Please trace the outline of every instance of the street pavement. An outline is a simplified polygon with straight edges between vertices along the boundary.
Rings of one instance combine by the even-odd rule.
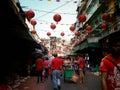
[[[88,71],[86,71],[85,78],[85,82],[84,84],[80,84],[78,79],[77,83],[74,83],[69,80],[71,79],[69,79],[64,82],[64,78],[61,79],[61,90],[101,90],[101,83],[100,79],[101,80],[100,76],[97,76]],[[53,84],[50,78],[50,76],[46,81],[45,79],[44,83],[36,83],[36,76],[31,76],[30,78],[23,83],[18,87],[12,90],[53,90]]]

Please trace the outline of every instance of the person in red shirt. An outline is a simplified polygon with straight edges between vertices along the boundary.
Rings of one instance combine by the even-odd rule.
[[[44,58],[44,62],[45,74],[45,79],[48,79],[49,73],[49,68],[50,62],[48,57],[47,56]]]
[[[118,67],[119,69],[120,67],[120,38],[118,39],[110,40],[110,38],[108,43],[109,47],[109,51],[107,55],[103,58],[102,59],[100,64],[100,68],[102,81],[102,90],[120,90],[120,72],[117,68],[112,62],[114,62]]]
[[[82,54],[78,56],[78,64],[79,70],[80,80],[80,84],[84,83],[84,79],[85,75],[84,77],[85,71],[85,59],[84,59]]]
[[[37,77],[37,83],[39,83],[39,81],[43,82],[43,74],[42,76],[44,68],[44,63],[42,58],[42,54],[38,55],[36,57],[36,65]]]
[[[54,90],[56,90],[61,89],[61,85],[60,87],[61,83],[61,78],[60,78],[62,67],[63,61],[56,55],[58,54],[54,54],[54,59],[53,59],[51,64],[52,74],[52,78],[54,85]]]

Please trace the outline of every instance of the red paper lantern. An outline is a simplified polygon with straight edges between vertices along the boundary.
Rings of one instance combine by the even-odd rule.
[[[75,28],[72,24],[72,26],[70,26],[70,30],[73,31],[75,30]]]
[[[50,27],[52,27],[50,28],[54,30],[56,27],[56,25],[55,24],[51,24]]]
[[[26,16],[28,19],[32,19],[35,15],[35,14],[32,10],[28,10],[27,12],[26,10]]]
[[[65,35],[64,32],[61,32],[61,36],[64,36]]]
[[[59,14],[55,14],[53,17],[54,21],[56,21],[58,23],[61,19],[61,15]]]
[[[84,15],[79,15],[78,18],[79,22],[85,22],[86,20],[86,16]]]
[[[78,32],[77,30],[75,33],[76,36],[79,36],[80,34],[79,30]]]
[[[50,36],[52,34],[49,32],[47,32],[47,35]]]
[[[86,32],[89,34],[93,33],[92,32],[91,30]]]
[[[87,25],[86,28],[87,31],[91,31],[92,29],[93,28],[89,25]]]
[[[31,31],[32,34],[36,34],[36,31],[34,30]]]
[[[104,22],[101,26],[102,29],[106,29],[107,28],[107,24],[105,23]]]
[[[65,41],[63,38],[62,42],[64,43]]]
[[[30,23],[34,26],[38,23],[34,20],[31,20]]]
[[[110,19],[110,14],[106,13],[105,12],[102,16],[102,20],[105,20],[106,21]]]

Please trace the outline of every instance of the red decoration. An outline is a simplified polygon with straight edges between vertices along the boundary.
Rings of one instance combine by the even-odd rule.
[[[64,43],[65,41],[63,38],[62,42]]]
[[[102,19],[106,21],[110,19],[110,14],[106,13],[105,12],[102,16]]]
[[[87,31],[91,31],[92,29],[93,28],[89,25],[87,25],[86,28]]]
[[[52,34],[49,32],[47,32],[47,35],[50,36]]]
[[[55,22],[56,20],[57,24],[61,19],[61,15],[59,14],[55,14],[53,18]]]
[[[34,30],[31,31],[32,34],[36,34],[36,31]]]
[[[91,30],[86,32],[89,34],[93,33],[92,32]]]
[[[30,23],[34,26],[38,23],[34,20],[31,20]]]
[[[72,26],[70,26],[70,30],[73,31],[75,30],[75,28],[72,24]]]
[[[64,36],[65,35],[64,32],[61,32],[61,36]]]
[[[105,23],[104,22],[101,26],[102,29],[106,29],[107,28],[107,24]]]
[[[56,25],[52,23],[50,26],[52,30],[53,28],[53,31],[56,27]]]
[[[79,15],[78,18],[79,22],[85,22],[86,20],[86,16],[84,15]]]
[[[75,33],[76,36],[79,36],[80,34],[79,30],[78,32],[77,30]]]
[[[28,10],[27,12],[26,10],[26,16],[28,19],[32,19],[35,15],[35,14],[32,10]]]

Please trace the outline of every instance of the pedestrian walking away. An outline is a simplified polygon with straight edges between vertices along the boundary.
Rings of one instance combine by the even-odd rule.
[[[37,77],[37,83],[39,83],[39,81],[43,82],[43,74],[44,66],[43,57],[42,59],[43,55],[42,54],[38,54],[37,56],[36,54],[36,65]]]
[[[54,90],[58,90],[61,89],[61,78],[60,74],[61,76],[62,65],[62,61],[57,55],[56,53],[54,56],[54,60],[53,58],[51,65],[52,73],[52,78],[54,86]]]

